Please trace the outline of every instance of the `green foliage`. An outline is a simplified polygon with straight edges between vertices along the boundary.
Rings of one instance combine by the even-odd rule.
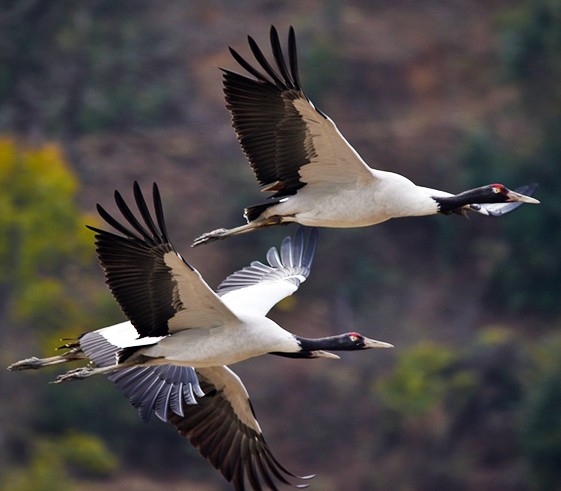
[[[84,227],[84,223],[96,223],[81,213],[76,204],[78,181],[65,162],[58,147],[51,144],[33,147],[3,136],[0,140],[0,289],[0,316],[3,339],[11,339],[10,330],[18,332],[17,338],[22,345],[30,344],[36,349],[35,343],[25,343],[30,338],[44,341],[45,351],[52,356],[52,348],[61,344],[59,338],[75,336],[87,329],[103,325],[96,308],[105,304],[110,295],[101,283],[97,284],[89,278],[92,272],[99,274],[95,262],[92,234]],[[30,457],[19,460],[17,470],[7,467],[15,462],[3,462],[2,471],[9,469],[2,489],[17,491],[32,490],[66,490],[77,489],[72,480],[73,471],[97,477],[111,471],[117,465],[114,458],[97,438],[71,431],[64,433],[70,425],[57,425],[57,434],[64,432],[62,437],[52,438],[45,435],[45,420],[34,422],[29,418],[25,427],[41,427],[41,431],[20,430],[4,428],[7,442],[21,441],[14,448],[27,447]],[[29,406],[42,409],[33,413],[38,420],[48,417],[50,407],[44,407],[41,392],[34,392],[24,400]],[[9,354],[10,360],[21,348],[6,347],[2,355]],[[58,394],[60,404],[65,406],[65,390]],[[92,419],[106,417],[98,412],[90,415]],[[107,309],[103,307],[103,314],[107,315]],[[113,301],[113,315],[116,309]]]
[[[67,240],[76,235],[78,226],[77,217],[78,213],[73,201],[77,188],[77,181],[64,162],[58,148],[53,145],[46,145],[38,149],[23,148],[12,139],[4,138],[0,140],[0,184],[3,190],[1,197],[1,227],[4,232],[1,236],[2,261],[8,268],[2,270],[4,280],[8,276],[22,282],[35,278],[38,269],[47,273],[58,270],[65,254],[76,252],[78,245],[75,240]],[[14,244],[22,254],[15,263],[8,261],[14,253]]]
[[[21,131],[28,131],[40,117],[56,133],[73,134],[134,126],[152,126],[163,122],[172,123],[182,118],[183,104],[178,103],[189,86],[187,73],[177,59],[184,54],[177,51],[176,40],[162,27],[153,21],[155,2],[140,0],[81,2],[61,0],[56,2],[33,2],[21,8],[13,7],[10,15],[4,15],[3,28],[6,34],[0,42],[1,59],[0,68],[0,99],[16,106],[19,113],[15,115],[15,124]],[[36,106],[34,94],[41,94],[41,107],[38,111]],[[17,83],[25,78],[26,84]]]
[[[98,478],[106,476],[118,468],[118,460],[97,437],[83,433],[70,432],[60,437],[56,438],[41,437],[34,441],[29,462],[26,466],[12,470],[0,481],[3,490],[8,491],[66,491],[79,490],[80,486],[73,476],[85,475]]]
[[[36,148],[27,148],[8,138],[1,138],[0,143],[0,186],[3,190],[0,196],[0,287],[4,291],[3,307],[12,321],[21,324],[34,323],[46,332],[80,323],[79,309],[80,301],[76,296],[78,271],[93,265],[92,236],[84,227],[85,218],[74,203],[78,185],[77,180],[65,163],[58,148],[52,144]]]
[[[101,476],[106,475],[116,469],[118,465],[118,461],[115,455],[111,453],[100,439],[94,436],[74,431],[72,431],[59,439],[60,452],[63,459],[74,471],[83,472],[95,476]]]
[[[467,186],[474,187],[477,183],[500,181],[510,186],[537,181],[542,184],[536,193],[542,204],[537,207],[524,206],[511,215],[494,221],[494,241],[487,241],[477,238],[469,238],[473,243],[471,247],[481,255],[487,257],[490,265],[488,290],[486,296],[491,303],[512,312],[538,309],[544,313],[555,313],[559,307],[553,284],[561,280],[561,261],[554,245],[561,236],[561,227],[553,225],[559,221],[558,213],[551,208],[553,202],[552,189],[547,189],[552,182],[543,175],[543,162],[529,162],[526,156],[518,154],[511,146],[494,137],[490,130],[481,127],[467,138],[460,159],[466,168]],[[527,169],[533,169],[531,175]]]
[[[475,382],[471,373],[462,370],[458,371],[453,369],[458,360],[458,354],[446,346],[427,342],[422,343],[400,353],[395,371],[389,377],[380,381],[378,385],[378,393],[385,406],[406,418],[414,418],[425,415],[429,411],[442,402],[446,394],[451,391],[473,387]]]
[[[561,2],[557,0],[523,1],[515,7],[503,10],[499,31],[502,41],[500,55],[506,80],[516,88],[520,98],[510,109],[516,117],[524,119],[527,131],[514,141],[506,139],[491,127],[481,127],[468,135],[460,157],[470,186],[482,181],[493,182],[498,180],[512,186],[536,181],[540,186],[536,194],[542,203],[537,209],[526,206],[495,223],[496,237],[504,237],[502,244],[495,240],[495,248],[490,249],[487,244],[475,239],[477,246],[492,262],[486,296],[489,302],[512,313],[527,312],[539,312],[543,315],[559,314],[558,287],[561,282],[561,257],[557,248],[561,240],[561,211],[558,197],[561,191],[561,182],[559,178],[559,163],[561,159],[561,90]]]
[[[18,280],[26,281],[33,277],[38,263],[43,263],[43,268],[55,269],[58,265],[51,263],[53,246],[52,241],[54,233],[64,232],[63,239],[74,230],[67,231],[72,210],[67,208],[67,203],[64,199],[54,200],[58,195],[72,197],[77,184],[75,178],[66,168],[59,151],[55,146],[45,146],[37,150],[20,148],[12,139],[4,138],[0,141],[0,184],[3,190],[0,203],[0,226],[3,232],[1,236],[0,248],[2,262],[5,266],[2,270],[2,279],[12,278],[16,274]],[[17,261],[11,261],[15,244],[23,253]],[[45,206],[49,200],[53,203],[49,206]],[[65,242],[61,241],[61,247],[65,247]]]
[[[534,311],[550,314],[559,313],[558,287],[561,282],[561,258],[557,247],[561,240],[561,217],[558,197],[561,191],[561,182],[559,178],[561,114],[561,4],[559,0],[525,1],[505,11],[501,19],[502,49],[500,53],[507,79],[516,86],[520,94],[520,104],[518,109],[531,129],[520,141],[512,142],[502,140],[489,132],[485,142],[481,139],[472,142],[471,155],[467,163],[470,168],[486,167],[500,170],[517,182],[538,182],[540,186],[537,194],[542,203],[538,210],[521,210],[516,212],[517,221],[505,219],[500,225],[508,238],[508,250],[493,274],[489,298],[515,312]],[[477,144],[481,150],[483,142],[487,150],[483,159],[477,158]]]
[[[490,473],[496,478],[494,471],[508,463],[513,467],[519,455],[517,435],[524,388],[525,356],[520,340],[504,326],[482,330],[477,338],[459,348],[433,343],[422,343],[401,353],[394,371],[377,383],[377,395],[383,410],[378,420],[384,422],[380,432],[384,437],[377,445],[381,467],[397,466],[400,470],[378,486],[382,489],[386,489],[391,481],[391,489],[488,489],[490,483],[481,482],[481,471]],[[523,466],[518,466],[509,473],[509,482],[524,483]],[[503,480],[502,485],[494,482],[497,489],[509,489]],[[415,486],[419,482],[427,483],[419,487]]]
[[[542,491],[558,489],[561,484],[561,477],[559,473],[561,466],[561,362],[559,358],[559,351],[561,347],[561,337],[557,335],[547,339],[534,351],[535,369],[529,381],[529,385],[520,419],[520,434],[522,450],[528,461],[532,475],[534,489]]]
[[[509,80],[529,84],[526,88],[527,101],[543,99],[545,95],[560,97],[557,82],[561,77],[561,2],[557,0],[528,0],[521,3],[516,7],[506,10],[501,20],[502,27],[503,47],[502,59],[506,74]],[[546,95],[535,90],[527,90],[533,87],[548,91]],[[559,110],[552,106],[553,111]],[[546,108],[542,105],[540,109]]]

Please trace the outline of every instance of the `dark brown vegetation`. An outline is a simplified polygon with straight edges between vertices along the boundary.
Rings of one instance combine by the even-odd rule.
[[[261,358],[234,367],[246,383],[269,443],[281,462],[297,473],[318,473],[312,489],[510,491],[551,490],[561,487],[561,364],[560,352],[561,230],[559,203],[561,180],[561,5],[560,0],[419,2],[255,1],[226,2],[138,1],[4,0],[0,8],[0,184],[0,366],[32,354],[50,354],[59,339],[123,319],[107,291],[94,258],[93,238],[82,224],[95,223],[94,206],[98,201],[111,210],[113,188],[128,194],[135,178],[145,186],[159,182],[173,241],[214,287],[228,273],[263,255],[292,229],[269,230],[191,250],[190,241],[208,229],[241,224],[241,208],[262,199],[233,133],[222,99],[220,66],[235,68],[226,48],[228,44],[243,52],[247,33],[266,44],[270,23],[283,32],[294,24],[299,41],[303,84],[313,101],[336,121],[340,129],[370,165],[406,174],[419,184],[455,191],[496,180],[509,186],[538,181],[541,207],[524,207],[501,219],[442,217],[400,220],[363,230],[321,230],[316,262],[309,281],[273,314],[293,332],[314,337],[354,329],[395,344],[394,352],[350,354],[338,362]],[[58,372],[0,374],[0,487],[13,491],[65,489],[138,489],[226,489],[220,478],[172,428],[158,422],[142,425],[125,399],[103,379],[59,386],[48,385]]]

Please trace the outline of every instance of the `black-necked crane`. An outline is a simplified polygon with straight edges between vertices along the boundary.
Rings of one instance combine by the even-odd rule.
[[[288,61],[284,55],[276,29],[271,26],[270,39],[274,63],[270,64],[256,42],[248,36],[249,46],[259,67],[255,67],[230,47],[231,55],[250,76],[223,69],[223,80],[226,105],[230,112],[238,140],[263,191],[273,193],[266,203],[246,208],[244,214],[248,223],[231,229],[218,229],[204,234],[194,241],[194,246],[278,224],[296,222],[307,226],[344,228],[371,226],[393,218],[441,214],[464,213],[469,210],[496,217],[511,211],[523,203],[540,203],[530,196],[536,188],[535,184],[523,186],[513,192],[501,184],[492,184],[468,190],[456,195],[439,190],[418,186],[402,175],[369,167],[343,136],[330,118],[314,106],[304,93],[299,79],[296,43],[294,29],[290,27],[288,41]]]
[[[158,418],[174,425],[182,436],[186,437],[237,490],[244,490],[247,482],[252,490],[276,489],[278,482],[306,488],[304,483],[292,483],[312,476],[298,477],[284,468],[271,453],[253,412],[246,389],[238,377],[227,365],[268,353],[295,358],[339,358],[326,350],[347,351],[393,347],[387,343],[373,340],[354,332],[317,339],[304,338],[290,333],[266,317],[269,310],[279,301],[295,292],[309,274],[317,242],[317,230],[298,229],[295,238],[286,237],[278,250],[272,247],[267,254],[268,265],[256,261],[225,279],[215,293],[192,266],[176,251],[168,237],[159,190],[153,185],[153,216],[139,187],[135,182],[134,197],[141,219],[137,218],[119,193],[115,191],[115,200],[124,220],[119,221],[98,205],[100,216],[119,233],[88,227],[96,233],[96,249],[109,288],[129,321],[83,334],[77,341],[65,345],[67,351],[62,355],[41,359],[34,357],[14,363],[9,370],[38,368],[76,360],[90,360],[90,364],[58,376],[57,383],[104,373],[124,394],[145,420],[154,412]]]

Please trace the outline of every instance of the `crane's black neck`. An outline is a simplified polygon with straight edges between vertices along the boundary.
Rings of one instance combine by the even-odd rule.
[[[468,190],[453,196],[447,197],[432,197],[438,203],[439,207],[438,211],[443,214],[462,213],[462,208],[467,205],[471,204],[496,203],[500,203],[505,202],[505,196],[500,193],[493,192],[491,186],[484,186],[469,190]]]
[[[300,347],[300,351],[292,352],[272,352],[269,354],[291,358],[315,358],[317,357],[315,353],[319,351],[347,351],[360,349],[356,342],[352,342],[347,334],[318,338],[305,338],[295,335],[293,335]]]

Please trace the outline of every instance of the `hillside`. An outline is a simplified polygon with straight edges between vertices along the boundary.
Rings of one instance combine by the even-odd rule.
[[[489,182],[504,182],[508,187],[539,181],[540,208],[527,206],[501,219],[448,217],[402,219],[361,230],[323,230],[312,275],[295,297],[271,313],[283,326],[306,337],[356,330],[396,345],[392,353],[361,353],[333,364],[268,358],[248,361],[234,368],[246,384],[268,441],[281,462],[297,473],[318,473],[312,489],[435,491],[439,489],[517,491],[556,489],[561,440],[544,443],[549,431],[558,430],[561,409],[555,395],[561,376],[554,349],[559,345],[559,213],[554,204],[561,182],[558,176],[561,54],[559,2],[519,3],[504,0],[460,2],[272,1],[213,2],[95,1],[86,3],[29,1],[4,3],[0,23],[5,32],[0,79],[0,128],[23,148],[39,148],[48,141],[60,147],[66,163],[79,183],[76,205],[93,220],[96,202],[113,212],[113,189],[130,197],[134,179],[147,188],[156,180],[162,192],[169,229],[176,246],[214,287],[228,274],[264,254],[294,228],[268,230],[191,250],[193,238],[216,227],[241,225],[243,207],[264,199],[234,136],[222,95],[220,67],[237,68],[226,47],[248,54],[247,34],[266,48],[271,23],[284,35],[292,24],[298,36],[301,74],[308,96],[337,123],[340,130],[371,166],[404,174],[419,184],[454,192]],[[122,483],[138,491],[162,488],[157,479],[169,479],[169,489],[194,489],[193,480],[205,491],[227,489],[220,478],[173,430],[158,422],[143,426],[122,396],[102,380],[53,387],[46,384],[57,374],[1,374],[5,412],[0,421],[0,470],[6,475],[33,475],[45,459],[39,445],[72,430],[97,436],[120,463],[107,473],[73,468],[65,456],[50,466],[67,489],[122,489]],[[6,364],[45,348],[47,338],[64,326],[48,331],[35,322],[18,320],[10,312],[9,300],[16,289],[9,278],[0,285],[5,293],[0,306],[4,327],[0,360]],[[86,280],[66,272],[60,278],[81,284],[101,311],[83,313],[84,322],[116,322],[122,318],[106,291],[98,268],[86,264]],[[9,490],[38,489],[34,483]],[[6,269],[14,257],[3,255]]]

